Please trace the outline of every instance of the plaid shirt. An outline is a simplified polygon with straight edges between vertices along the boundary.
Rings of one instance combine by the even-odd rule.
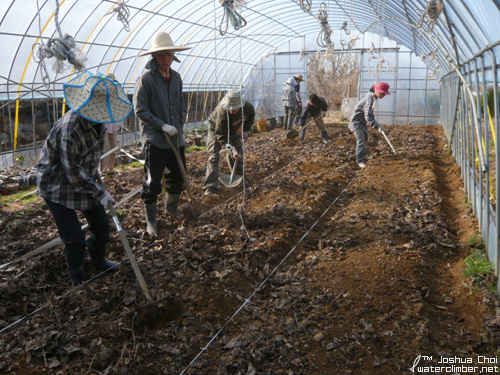
[[[37,179],[38,195],[46,199],[72,209],[79,210],[87,210],[100,199],[104,197],[106,192],[105,187],[96,182],[100,158],[104,147],[106,127],[100,124],[96,127],[89,121],[81,117],[71,109],[67,114],[58,120],[51,130],[42,148],[37,168]]]
[[[374,103],[376,99],[375,93],[370,92],[365,95],[365,97],[358,102],[355,107],[352,114],[348,128],[352,131],[357,130],[363,130],[367,131],[367,127],[368,125],[376,129],[378,129],[380,126],[374,117],[373,110]]]

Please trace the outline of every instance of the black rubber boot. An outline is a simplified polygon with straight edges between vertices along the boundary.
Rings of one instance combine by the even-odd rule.
[[[105,258],[106,252],[106,243],[100,243],[89,241],[87,241],[87,247],[93,266],[99,271],[106,271],[111,269],[114,271],[118,271],[120,268],[120,264],[109,260]]]
[[[167,214],[177,218],[181,218],[182,216],[178,209],[178,205],[180,198],[180,194],[171,194],[167,193],[166,195],[165,202],[165,207]]]
[[[322,141],[325,145],[326,144],[328,143],[328,137],[327,132],[328,131],[325,130],[321,131],[321,135]]]
[[[158,231],[156,218],[157,214],[157,209],[156,202],[148,204],[145,203],[144,205],[146,220],[147,228],[147,232],[150,236],[155,237],[159,236],[158,235]]]
[[[305,137],[305,131],[301,131],[300,134],[301,134],[301,138],[300,141],[303,142]]]
[[[76,269],[68,269],[70,278],[73,286],[75,286],[84,282],[87,281],[87,278],[83,265],[80,268]]]

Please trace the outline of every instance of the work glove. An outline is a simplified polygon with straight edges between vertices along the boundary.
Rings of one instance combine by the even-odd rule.
[[[109,203],[111,202],[113,204],[116,202],[114,198],[106,191],[105,192],[104,196],[100,199],[99,200],[100,204],[103,205],[104,208],[107,208]]]
[[[162,131],[168,134],[169,137],[172,137],[178,134],[178,133],[177,129],[173,126],[166,124],[165,123],[162,127]]]

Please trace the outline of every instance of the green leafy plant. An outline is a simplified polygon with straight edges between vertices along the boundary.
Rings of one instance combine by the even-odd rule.
[[[23,167],[25,159],[25,156],[23,155],[17,155],[15,158],[16,162],[18,163],[21,168]]]
[[[488,274],[494,272],[494,264],[490,263],[485,253],[474,248],[471,253],[464,261],[466,266],[464,269],[464,275],[468,277],[473,277],[482,282],[486,278]]]
[[[206,147],[202,146],[190,146],[186,148],[185,152],[188,153],[194,151],[201,151],[206,149]]]

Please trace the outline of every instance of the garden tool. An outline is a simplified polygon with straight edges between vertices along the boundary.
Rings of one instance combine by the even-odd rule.
[[[286,137],[290,139],[296,138],[299,134],[299,130],[301,132],[303,131],[317,119],[317,117],[313,118],[304,126],[300,128],[299,129],[298,131],[294,129],[293,128],[288,131]]]
[[[228,187],[235,187],[239,185],[242,181],[243,179],[243,175],[235,175],[238,163],[238,158],[235,158],[233,165],[231,174],[222,174],[221,176],[221,180],[222,184]],[[231,152],[231,153],[235,150],[234,146],[233,146],[229,144],[225,146],[228,148],[222,152]],[[228,162],[230,169],[231,167],[230,162],[228,157]]]
[[[397,153],[387,136],[383,129],[381,128],[379,128],[379,130],[383,135],[385,139],[391,148],[394,153],[394,154],[398,154]]]
[[[137,263],[136,259],[133,253],[127,238],[119,221],[113,204],[109,201],[108,208],[111,215],[116,228],[130,262],[132,266],[134,272],[139,282],[140,286],[146,297],[148,301],[148,304],[152,304],[153,302],[152,298],[146,283]],[[98,173],[98,178],[100,183],[104,186],[102,178]]]
[[[186,219],[191,220],[197,217],[201,214],[201,204],[198,200],[194,200],[191,191],[189,183],[183,163],[178,151],[177,147],[175,147],[168,134],[164,133],[165,137],[173,151],[177,160],[186,188],[187,193],[189,202],[184,204],[180,207],[180,211]]]

